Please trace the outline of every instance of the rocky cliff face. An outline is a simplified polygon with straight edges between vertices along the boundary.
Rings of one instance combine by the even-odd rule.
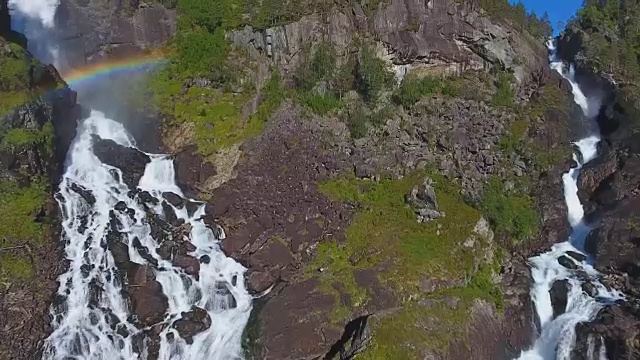
[[[176,16],[174,10],[169,10],[158,4],[150,4],[135,0],[123,2],[118,1],[106,3],[102,1],[84,0],[62,0],[58,7],[55,19],[54,35],[59,45],[59,52],[63,57],[63,65],[75,67],[109,58],[125,57],[140,54],[143,50],[152,48],[162,45],[172,37],[175,32]]]
[[[229,34],[229,38],[240,47],[247,49],[255,56],[269,57],[284,69],[292,71],[304,56],[306,47],[326,40],[334,45],[337,52],[343,56],[354,50],[354,43],[361,34],[378,39],[378,53],[393,64],[400,77],[414,68],[435,75],[460,73],[465,70],[485,70],[495,65],[512,71],[519,84],[525,84],[533,73],[547,71],[546,50],[539,44],[541,40],[535,39],[525,32],[519,32],[508,26],[491,20],[481,11],[452,0],[438,1],[391,1],[368,18],[358,2],[345,9],[338,9],[325,15],[317,14],[303,17],[300,21],[264,30],[255,30],[249,27]]]
[[[35,357],[41,343],[51,330],[49,326],[49,306],[57,289],[56,278],[63,270],[59,240],[59,227],[60,217],[53,196],[61,171],[66,152],[73,135],[80,110],[75,101],[76,96],[60,78],[55,68],[42,65],[30,56],[20,45],[8,42],[4,37],[7,33],[0,33],[0,64],[4,65],[0,80],[0,169],[0,191],[2,195],[0,229],[0,280],[4,284],[0,293],[0,325],[9,336],[3,336],[0,340],[0,357],[9,359]]]

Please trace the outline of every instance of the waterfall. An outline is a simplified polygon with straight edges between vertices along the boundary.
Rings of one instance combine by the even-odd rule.
[[[135,141],[120,123],[106,118],[101,112],[93,111],[90,116],[79,124],[77,134],[69,150],[65,171],[57,198],[63,215],[63,232],[62,241],[66,244],[65,253],[70,265],[68,271],[60,277],[56,304],[52,310],[54,331],[45,342],[44,359],[89,359],[114,360],[145,359],[147,354],[146,343],[135,342],[138,336],[148,330],[136,325],[132,318],[128,302],[123,296],[124,281],[108,245],[108,234],[112,230],[113,216],[117,217],[118,229],[128,246],[128,255],[132,262],[148,265],[154,261],[158,265],[150,266],[167,299],[168,310],[160,324],[151,326],[160,330],[160,359],[242,359],[241,337],[252,307],[252,298],[245,287],[243,267],[223,254],[219,247],[219,240],[200,218],[205,214],[203,203],[191,215],[186,207],[181,208],[170,205],[179,219],[190,225],[189,240],[196,248],[188,254],[198,259],[207,257],[210,261],[201,261],[198,277],[191,275],[157,254],[158,239],[153,237],[148,218],[147,209],[136,192],[123,183],[121,170],[104,164],[93,154],[93,135],[112,140],[123,146],[135,147]],[[167,215],[161,205],[162,193],[167,191],[183,195],[175,182],[173,161],[165,155],[148,154],[151,159],[139,184],[139,188],[158,200],[149,209],[161,216]],[[188,343],[172,325],[194,306],[206,310],[210,320],[210,327],[194,336]],[[75,190],[78,186],[91,192],[96,201],[90,202]],[[135,246],[130,246],[137,241],[146,248],[151,258],[142,256]],[[124,204],[135,213],[115,211],[116,204]]]
[[[569,360],[576,338],[575,328],[578,323],[592,321],[603,307],[622,298],[622,294],[613,290],[609,290],[598,281],[599,274],[593,267],[588,256],[584,252],[584,240],[591,230],[584,220],[584,209],[577,194],[578,190],[577,182],[580,170],[585,164],[597,157],[597,145],[600,140],[598,132],[592,129],[592,133],[574,143],[578,152],[572,156],[576,165],[563,175],[564,194],[568,211],[567,216],[573,231],[567,241],[555,244],[548,252],[529,259],[533,281],[530,295],[535,307],[540,327],[539,335],[531,349],[522,352],[518,360]],[[580,106],[587,122],[593,123],[600,109],[600,99],[586,97],[575,79],[575,72],[572,65],[567,71],[564,63],[557,57],[555,42],[551,40],[548,44],[550,55],[550,66],[570,82],[575,103]],[[565,280],[568,284],[567,303],[563,313],[554,318],[550,292],[551,288],[555,282]],[[582,284],[589,280],[598,293],[592,297],[582,290]],[[576,265],[576,270],[570,270],[561,265],[559,260],[562,256]],[[602,349],[597,359],[606,358]],[[570,254],[579,254],[579,259],[574,258]],[[598,128],[592,124],[590,128]]]
[[[136,148],[136,141],[121,124],[96,111],[91,111],[90,116],[80,122],[65,161],[65,170],[56,196],[62,215],[62,241],[68,270],[58,278],[59,286],[51,311],[53,331],[43,344],[43,359],[114,360],[148,359],[152,345],[160,360],[220,360],[239,359],[243,358],[242,335],[252,308],[252,298],[245,287],[245,268],[222,253],[219,244],[225,233],[220,229],[211,230],[204,223],[205,208],[204,203],[183,199],[192,206],[175,206],[163,201],[163,193],[170,192],[185,198],[176,183],[173,160],[164,154],[147,154],[150,159],[136,189],[129,188],[123,180],[122,170],[102,163],[93,150],[95,137],[111,140],[124,147]],[[60,0],[10,0],[13,28],[27,35],[31,52],[41,60],[57,63],[54,31],[56,11]],[[190,243],[185,256],[197,262],[200,270],[188,271],[159,254],[160,243],[168,235],[155,233],[151,219],[168,219],[168,211],[184,223],[179,238]],[[133,313],[127,292],[135,292],[136,288],[130,284],[132,275],[141,275],[163,298],[145,298],[145,305],[153,306],[155,301],[161,301],[166,310],[154,324],[145,324]],[[181,338],[179,323],[186,324],[197,311],[199,329]],[[112,247],[115,241],[120,246],[119,265]],[[123,267],[121,256],[127,259]],[[179,235],[171,234],[174,241]]]

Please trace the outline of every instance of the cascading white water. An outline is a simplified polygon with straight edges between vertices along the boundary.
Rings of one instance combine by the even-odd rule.
[[[531,290],[531,298],[534,303],[540,326],[540,333],[531,350],[523,351],[518,360],[570,360],[576,336],[575,328],[578,323],[593,320],[601,308],[622,298],[622,294],[613,290],[609,290],[598,281],[599,274],[588,261],[579,261],[566,255],[570,252],[583,254],[584,241],[591,229],[584,223],[584,211],[577,194],[578,190],[577,181],[580,169],[597,156],[597,145],[600,140],[597,131],[575,143],[579,153],[573,156],[576,166],[563,175],[564,194],[568,210],[568,219],[573,231],[568,240],[554,245],[550,251],[530,259],[533,282]],[[550,66],[570,82],[575,101],[581,108],[587,121],[593,122],[600,109],[600,98],[590,99],[584,94],[575,80],[573,66],[567,71],[562,61],[557,57],[555,43],[551,40],[548,45],[550,53]],[[554,319],[550,294],[550,290],[555,281],[567,280],[569,289],[565,311]],[[582,290],[582,285],[587,276],[598,292],[595,297],[590,296]],[[565,256],[577,266],[577,270],[570,270],[560,265],[558,258]],[[597,355],[599,360],[606,358],[602,346]]]
[[[189,241],[197,248],[189,254],[196,258],[208,256],[211,260],[201,264],[198,278],[191,276],[157,254],[158,240],[153,238],[145,209],[138,199],[122,181],[121,170],[104,164],[93,153],[92,134],[124,146],[135,147],[135,142],[121,124],[107,118],[101,113],[93,111],[90,117],[82,121],[69,151],[58,198],[62,213],[66,256],[69,261],[69,270],[61,276],[57,304],[52,311],[54,317],[53,332],[45,342],[44,359],[89,359],[112,360],[146,359],[146,350],[135,343],[136,334],[142,332],[130,320],[131,311],[121,292],[123,287],[114,259],[106,244],[106,238],[110,225],[110,213],[119,201],[135,211],[134,215],[114,211],[121,226],[119,230],[128,244],[130,261],[141,264],[149,264],[131,244],[137,238],[159,265],[153,267],[155,276],[168,300],[168,310],[162,322],[167,325],[160,334],[160,359],[242,359],[241,337],[252,307],[252,298],[245,288],[243,267],[223,254],[214,233],[199,219],[205,214],[203,204],[190,216],[186,208],[172,207],[178,217],[191,226]],[[138,186],[162,201],[162,193],[168,191],[183,195],[174,180],[175,176],[172,160],[163,155],[147,154],[152,157]],[[190,345],[170,325],[195,306],[206,310],[211,319],[211,327],[194,336]],[[93,193],[95,201],[92,205],[72,188],[76,184]],[[160,204],[150,207],[154,212],[163,216],[163,208]],[[91,287],[98,283],[103,290],[96,293]]]
[[[55,36],[52,31],[53,27],[57,8],[61,0],[8,0],[9,7],[12,11],[12,28],[23,33],[28,39],[28,45],[29,51],[37,57],[40,61],[52,63],[60,70],[59,57],[59,52],[54,39]]]

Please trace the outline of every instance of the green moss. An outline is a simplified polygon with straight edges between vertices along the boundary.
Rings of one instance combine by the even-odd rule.
[[[445,354],[452,340],[461,340],[466,339],[471,307],[477,299],[488,301],[499,309],[503,307],[503,296],[499,289],[492,280],[496,265],[489,264],[482,267],[470,281],[468,285],[439,291],[417,301],[407,302],[398,312],[385,316],[372,325],[373,335],[371,343],[365,352],[361,354],[362,359],[376,360],[397,359],[413,359],[422,358],[424,350]],[[447,299],[456,299],[458,305],[454,307],[447,304]]]
[[[43,145],[48,154],[53,153],[53,125],[50,123],[46,123],[41,130],[25,129],[21,128],[8,130],[0,139],[0,149],[15,148],[13,147],[21,148],[34,145]]]
[[[7,281],[26,280],[33,277],[35,272],[31,262],[28,258],[9,255],[4,255],[0,255],[0,279]]]
[[[43,224],[35,221],[36,216],[40,213],[44,206],[48,197],[47,187],[43,181],[35,181],[30,185],[26,187],[21,187],[16,183],[12,181],[0,181],[0,192],[2,196],[0,199],[0,232],[4,237],[12,241],[40,241],[43,235],[44,228]]]
[[[502,180],[496,177],[492,177],[486,184],[482,194],[480,206],[483,210],[492,224],[493,228],[499,233],[505,235],[515,243],[522,241],[534,235],[537,231],[539,224],[539,220],[534,201],[531,197],[517,190],[509,191],[504,191],[504,184]]]
[[[327,94],[323,95],[317,93],[311,92],[304,92],[298,96],[299,101],[310,109],[315,113],[319,115],[325,115],[331,111],[342,107],[343,103],[340,99],[331,94]]]
[[[377,183],[350,178],[331,181],[320,185],[320,190],[336,200],[357,201],[362,209],[355,217],[352,224],[346,231],[347,239],[345,245],[327,254],[327,249],[321,248],[318,254],[319,259],[337,258],[336,250],[340,249],[346,252],[341,258],[348,258],[350,266],[357,268],[370,268],[382,265],[385,269],[380,280],[405,294],[415,293],[421,280],[427,278],[455,280],[464,278],[467,272],[472,271],[473,259],[470,252],[459,246],[461,241],[467,238],[480,217],[480,213],[464,203],[455,186],[432,173],[433,178],[438,179],[436,187],[440,209],[446,213],[446,217],[427,223],[418,223],[413,209],[405,205],[404,196],[411,191],[413,186],[420,183],[426,173],[419,172],[400,180],[383,180]],[[323,264],[328,269],[331,274],[331,264]]]
[[[16,108],[27,103],[31,100],[31,93],[27,91],[9,91],[7,92],[0,92],[0,117],[8,114]]]
[[[3,69],[0,73],[0,91],[15,91],[28,90],[30,85],[30,76],[31,62],[28,57],[26,50],[22,48],[18,45],[13,43],[8,43],[0,38],[0,46],[8,45],[10,51],[7,55],[0,56],[0,69]]]
[[[502,151],[506,153],[517,152],[519,149],[529,127],[529,121],[525,120],[516,120],[511,123],[509,131],[501,137],[499,141],[499,145]]]
[[[188,88],[186,92],[182,91],[182,84],[181,79],[173,78],[170,72],[163,70],[154,76],[152,83],[154,102],[159,110],[169,119],[169,125],[178,125],[182,123],[193,123],[195,127],[194,139],[200,154],[207,157],[220,149],[229,147],[261,132],[265,122],[280,105],[284,96],[278,72],[274,72],[264,89],[264,101],[259,107],[256,113],[245,122],[242,115],[242,107],[251,97],[247,94],[221,93],[216,89],[194,87]]]
[[[441,94],[446,96],[455,97],[460,96],[462,85],[462,81],[457,78],[442,78],[430,76],[421,77],[409,76],[403,80],[401,85],[394,94],[393,99],[396,104],[406,107],[410,107],[417,102],[423,97],[428,95]]]

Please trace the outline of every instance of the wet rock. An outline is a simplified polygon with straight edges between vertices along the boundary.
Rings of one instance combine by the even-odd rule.
[[[182,338],[189,344],[193,344],[193,336],[209,328],[211,324],[211,318],[205,310],[194,306],[189,312],[181,312],[181,319],[177,320],[173,323],[172,327],[176,329]]]
[[[276,278],[269,272],[262,272],[254,271],[249,274],[248,281],[249,288],[252,292],[256,293],[260,293],[266,290],[270,287],[275,284]]]
[[[600,311],[596,317],[592,322],[587,322],[576,324],[576,341],[571,354],[571,359],[582,360],[586,360],[597,358],[599,352],[592,353],[592,342],[596,345],[594,350],[596,350],[601,346],[605,346],[606,350],[606,357],[609,359],[636,359],[640,346],[637,342],[630,340],[636,338],[640,324],[640,314],[634,307],[627,304],[616,304],[607,307]]]
[[[100,161],[106,164],[121,169],[123,176],[123,182],[131,189],[136,188],[145,171],[146,166],[150,161],[149,156],[136,149],[123,146],[118,144],[112,140],[106,139],[101,139],[98,137],[94,137],[94,153]]]
[[[127,206],[125,202],[123,201],[119,201],[114,207],[114,209],[121,212],[125,212],[127,210]]]
[[[587,294],[592,297],[596,297],[598,293],[598,291],[596,287],[590,282],[586,282],[581,285],[582,290]]]
[[[579,267],[578,266],[575,262],[565,255],[561,255],[557,260],[559,264],[568,269],[573,270],[577,269]]]
[[[90,205],[94,205],[96,201],[95,197],[90,190],[86,189],[83,187],[75,183],[71,183],[71,190],[72,190],[77,193]]]
[[[86,278],[90,275],[91,271],[94,267],[94,265],[87,264],[83,264],[82,266],[81,264],[81,273],[84,278]]]
[[[551,303],[553,308],[553,313],[554,318],[560,315],[565,312],[568,300],[569,284],[567,280],[560,280],[554,282],[550,290]]]
[[[188,274],[196,277],[196,279],[198,278],[200,269],[200,264],[199,260],[191,256],[185,255],[175,255],[172,261],[172,265],[182,268]]]
[[[586,255],[573,251],[567,251],[566,254],[570,257],[574,259],[578,262],[582,262],[586,260],[587,259]]]
[[[157,205],[160,201],[154,197],[147,191],[142,191],[137,194],[139,200],[144,204],[148,204]]]
[[[116,231],[109,230],[107,237],[107,244],[108,248],[112,255],[117,266],[120,267],[124,264],[128,264],[130,260],[129,256],[128,247],[122,240],[122,234]]]
[[[160,283],[156,281],[154,272],[151,267],[139,265],[136,264],[129,276],[129,285],[128,289],[132,303],[132,308],[133,312],[144,326],[150,326],[163,320],[165,312],[168,308],[168,300],[162,291],[162,287]]]
[[[185,222],[184,219],[179,219],[176,214],[173,208],[165,201],[162,202],[163,213],[165,221],[172,225],[172,226],[177,227],[181,226]]]
[[[131,245],[136,249],[142,258],[154,266],[158,266],[158,261],[152,256],[147,247],[142,245],[140,241],[136,236],[133,240]]]
[[[211,260],[210,256],[208,255],[204,255],[200,258],[200,262],[203,264],[209,264]]]
[[[172,192],[164,192],[162,195],[165,200],[172,205],[177,208],[181,208],[185,205],[185,200],[183,198],[176,194]]]

